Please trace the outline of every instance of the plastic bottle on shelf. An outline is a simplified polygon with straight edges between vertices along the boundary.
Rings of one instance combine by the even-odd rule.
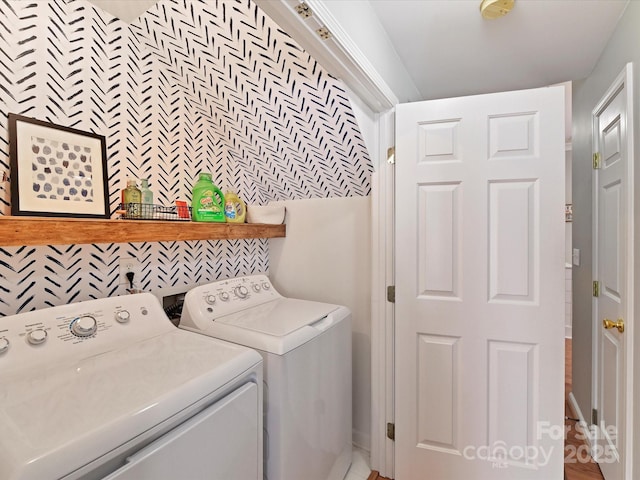
[[[212,176],[210,173],[200,173],[198,180],[192,189],[192,220],[204,222],[226,222],[224,211],[224,195],[220,189],[212,183]]]
[[[125,195],[126,187],[121,190],[121,209],[124,210],[125,208]],[[128,182],[128,177],[125,183],[125,184],[125,186]]]
[[[225,194],[225,204],[224,211],[227,223],[244,223],[246,214],[246,206],[244,201],[234,192],[228,189]]]
[[[126,218],[141,218],[141,191],[137,187],[136,180],[127,180],[127,186],[124,192],[124,207],[126,211]]]
[[[153,218],[154,214],[153,199],[153,192],[149,189],[148,180],[147,178],[139,180],[141,181],[141,189],[140,187],[141,195],[141,214],[143,218]]]

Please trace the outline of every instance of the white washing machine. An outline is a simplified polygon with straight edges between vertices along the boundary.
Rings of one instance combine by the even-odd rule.
[[[179,330],[169,321],[156,298],[150,294],[138,294],[83,302],[0,318],[0,478],[4,480],[89,479],[147,480],[204,479],[232,480],[263,479],[262,439],[262,358],[251,349]]]
[[[264,274],[225,280],[194,288],[186,294],[179,327],[253,348],[260,352],[264,361],[265,432],[265,477],[269,480],[342,480],[350,466],[352,448],[351,315],[347,307],[282,297]]]

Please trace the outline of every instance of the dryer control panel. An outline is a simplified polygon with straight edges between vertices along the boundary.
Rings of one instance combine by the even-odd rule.
[[[175,329],[163,310],[157,298],[149,293],[142,293],[87,301],[28,312],[2,318],[0,322],[0,373],[6,368],[10,369],[49,364],[62,360],[66,357],[76,359],[98,355]]]

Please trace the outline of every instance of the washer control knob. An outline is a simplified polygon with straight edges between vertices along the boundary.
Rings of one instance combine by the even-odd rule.
[[[89,315],[85,315],[74,320],[71,325],[71,329],[72,333],[80,337],[88,337],[94,334],[97,330],[97,322],[95,318]]]
[[[221,292],[219,295],[220,299],[225,302],[229,301],[230,297],[228,292]]]
[[[120,310],[115,314],[115,318],[117,322],[121,323],[125,323],[129,322],[130,318],[130,313],[126,310]]]
[[[256,293],[260,291],[261,289],[260,285],[258,284],[253,284],[253,289]]]
[[[216,299],[215,295],[207,295],[205,298],[206,303],[210,305],[214,305],[216,301]]]
[[[0,337],[0,354],[4,354],[9,348],[10,344],[9,340],[5,337]]]
[[[264,281],[263,283],[262,281],[262,288],[265,290],[270,290],[271,286],[268,282]]]
[[[27,333],[27,339],[28,343],[34,345],[38,345],[44,343],[47,339],[47,333],[44,329],[40,328]]]
[[[244,299],[248,297],[249,291],[245,286],[237,286],[239,287],[235,287],[234,291],[237,297]]]

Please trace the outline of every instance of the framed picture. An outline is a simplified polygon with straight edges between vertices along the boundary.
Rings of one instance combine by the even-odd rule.
[[[109,205],[106,160],[106,142],[103,136],[34,119],[15,114],[9,114],[8,119],[11,192],[11,215],[51,216],[109,218]]]

